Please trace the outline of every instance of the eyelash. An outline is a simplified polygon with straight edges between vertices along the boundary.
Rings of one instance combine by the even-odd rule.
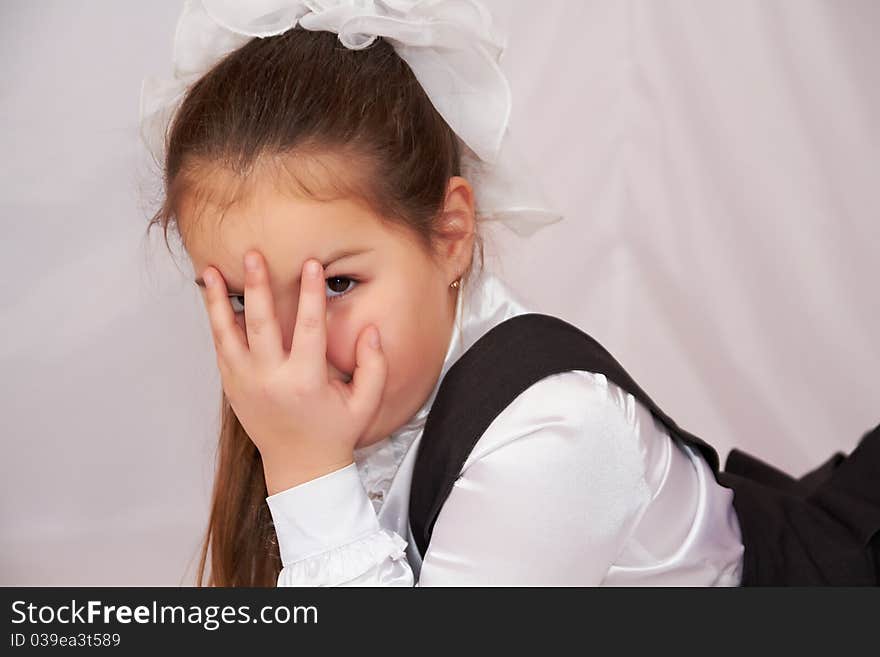
[[[354,277],[343,275],[339,275],[326,278],[325,282],[332,280],[346,280],[358,284],[360,281]],[[356,285],[343,292],[327,298],[329,302],[333,302],[349,294],[358,285]],[[229,300],[236,299],[241,299],[241,305],[244,306],[244,295],[228,295]],[[233,310],[235,314],[240,314],[244,312],[244,309],[240,310],[236,310],[233,306]]]

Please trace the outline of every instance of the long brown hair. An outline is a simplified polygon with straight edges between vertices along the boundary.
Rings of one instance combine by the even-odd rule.
[[[200,194],[198,179],[208,168],[221,169],[244,183],[264,163],[278,163],[280,155],[304,162],[320,161],[324,155],[342,157],[355,164],[347,177],[333,176],[335,197],[357,198],[368,204],[382,220],[408,230],[431,256],[449,177],[460,175],[462,144],[431,103],[411,70],[389,43],[378,37],[366,50],[349,50],[332,32],[308,31],[298,26],[278,36],[253,39],[223,58],[189,89],[169,126],[163,170],[163,201],[146,228],[161,225],[168,245],[168,227],[176,225],[182,199]],[[204,586],[209,555],[208,586],[275,586],[281,567],[275,532],[265,498],[267,494],[260,454],[239,422],[224,393],[221,400],[221,425],[210,515],[201,550],[196,585]],[[316,198],[320,193],[299,176],[299,166],[293,175],[300,192]],[[473,236],[483,260],[483,238],[477,233]]]

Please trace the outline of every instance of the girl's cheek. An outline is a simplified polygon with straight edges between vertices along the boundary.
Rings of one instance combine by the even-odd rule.
[[[325,317],[326,345],[327,351],[326,356],[329,364],[341,370],[343,364],[339,362],[340,358],[345,352],[349,338],[350,320],[343,311],[341,313],[336,304],[328,300]]]

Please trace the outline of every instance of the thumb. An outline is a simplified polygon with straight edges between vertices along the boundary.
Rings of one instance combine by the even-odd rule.
[[[352,401],[352,407],[355,412],[364,416],[371,416],[377,409],[381,400],[387,372],[387,364],[384,353],[381,347],[381,340],[377,327],[371,325],[361,333],[357,344],[356,355],[356,365],[352,378],[351,386],[353,390]],[[377,346],[373,347],[370,340],[373,335],[377,341]]]

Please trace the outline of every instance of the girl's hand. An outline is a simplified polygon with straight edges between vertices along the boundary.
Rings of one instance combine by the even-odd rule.
[[[261,253],[251,250],[246,255],[245,319],[247,334],[236,322],[222,275],[211,266],[202,273],[206,288],[207,305],[223,388],[235,414],[262,456],[269,495],[342,468],[353,462],[353,449],[378,409],[384,387],[387,366],[379,341],[378,330],[372,324],[361,332],[356,345],[356,367],[350,384],[329,377],[326,356],[325,282],[321,263],[314,259],[307,260],[303,267],[295,329],[289,355],[283,350],[281,329],[275,311],[266,268]]]

